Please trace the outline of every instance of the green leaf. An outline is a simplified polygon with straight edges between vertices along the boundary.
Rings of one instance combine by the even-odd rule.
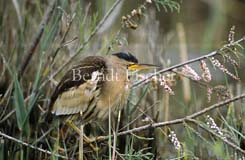
[[[23,94],[22,89],[19,82],[17,78],[17,76],[15,76],[14,87],[14,106],[16,111],[16,115],[18,127],[21,130],[19,131],[25,132],[28,136],[29,130],[29,123],[25,123],[25,119],[27,115],[27,112],[25,103]]]

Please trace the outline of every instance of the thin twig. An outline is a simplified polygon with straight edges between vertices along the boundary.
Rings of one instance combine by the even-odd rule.
[[[216,92],[217,94],[221,96],[222,94],[223,96],[224,92],[219,90],[219,89],[216,88],[211,86],[212,85],[207,82],[194,80],[182,73],[181,72],[172,70],[171,72],[175,73],[181,76],[190,80],[195,83],[201,87],[206,88],[212,88],[212,91]]]
[[[226,44],[225,46],[219,50],[211,52],[212,53],[206,54],[204,55],[190,60],[182,63],[177,64],[168,68],[163,69],[161,70],[148,75],[147,77],[141,80],[140,80],[132,85],[131,88],[135,88],[141,84],[145,82],[151,78],[159,74],[164,73],[169,71],[173,71],[172,70],[186,65],[189,64],[202,60],[212,57],[219,53],[220,50],[222,51],[223,50],[227,48],[228,47]],[[245,37],[242,37],[242,38],[229,45],[230,46],[241,43],[241,42],[245,41]]]
[[[155,105],[159,103],[160,102],[157,102],[149,106],[147,106],[145,110],[141,110],[138,106],[137,108],[140,113],[141,111],[141,113],[137,115],[137,117],[129,122],[121,128],[120,129],[119,131],[121,131],[128,127],[141,117],[144,115],[144,116],[149,117],[146,112],[153,108]],[[134,106],[138,104],[133,104]]]
[[[74,19],[76,15],[77,14],[73,14],[71,18],[69,20],[67,24],[67,27],[65,32],[64,33],[64,34],[59,43],[59,46],[58,46],[53,54],[50,59],[51,59],[51,67],[53,64],[53,62],[56,56],[62,47],[64,47],[66,38],[70,30]]]
[[[14,109],[12,110],[4,117],[1,119],[0,117],[0,124],[7,120],[8,118],[14,114],[16,110]],[[6,108],[8,107],[4,107]],[[4,110],[3,112],[5,112]],[[7,109],[5,109],[5,110],[6,110]]]
[[[135,132],[137,132],[145,130],[152,128],[154,128],[166,126],[172,125],[179,124],[186,122],[186,120],[191,119],[193,119],[202,115],[217,108],[223,107],[224,106],[235,101],[245,98],[245,93],[242,94],[233,98],[228,99],[219,103],[217,103],[192,114],[188,116],[181,118],[168,121],[155,123],[150,124],[138,127],[125,131],[120,132],[116,135],[119,136],[120,136],[128,134]],[[108,136],[101,136],[97,138],[96,137],[94,141],[101,141],[106,140],[110,137]]]
[[[112,153],[112,160],[116,160],[116,140],[117,138],[116,133],[117,132],[113,131],[113,136],[114,136],[113,140]]]
[[[83,160],[84,152],[83,144],[84,146],[83,142],[84,130],[84,126],[83,123],[80,127],[79,138],[79,155],[78,160]]]
[[[25,72],[26,68],[28,65],[39,43],[41,38],[44,31],[45,26],[46,26],[49,21],[52,14],[54,10],[56,2],[56,0],[53,0],[50,4],[48,9],[47,9],[39,26],[38,29],[33,38],[32,43],[29,48],[24,55],[26,55],[22,64],[21,63],[21,68],[19,72],[19,78],[21,78],[22,77],[24,72]]]
[[[51,152],[47,150],[45,150],[41,148],[39,148],[37,147],[22,141],[13,137],[3,133],[0,131],[0,135],[5,138],[20,144],[33,149],[47,154],[56,156],[57,157],[63,158],[64,159],[68,159],[67,157],[57,154]]]
[[[114,140],[113,138],[113,145],[112,152],[113,150],[112,155],[112,160],[116,160],[117,159],[116,156],[116,148],[117,142],[116,144],[117,140],[117,136],[116,136],[118,132],[120,124],[121,116],[121,110],[119,110],[118,115],[116,127],[116,128],[115,132],[113,129]]]
[[[200,127],[204,130],[210,133],[214,136],[218,138],[228,145],[229,146],[238,151],[242,153],[243,154],[245,154],[245,150],[242,149],[238,146],[224,138],[212,131],[208,129],[202,125],[197,122],[195,121],[197,120],[189,119],[187,120],[190,122],[191,122],[196,125]]]
[[[69,64],[84,48],[93,37],[95,36],[99,29],[100,29],[107,19],[109,17],[116,7],[122,0],[118,0],[115,2],[114,3],[110,9],[102,19],[96,27],[89,36],[80,46],[75,53],[75,54],[68,58],[69,59],[65,62],[64,63],[60,68],[57,68],[59,69],[48,78],[50,79],[48,79],[41,84],[40,88],[41,88],[46,85],[46,83],[54,77],[63,70],[63,68]]]

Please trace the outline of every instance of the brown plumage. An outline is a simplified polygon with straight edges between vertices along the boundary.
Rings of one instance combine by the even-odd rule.
[[[56,115],[67,115],[79,113],[82,114],[93,112],[93,108],[96,106],[94,101],[100,94],[100,88],[104,81],[99,78],[96,84],[89,83],[89,81],[92,77],[92,73],[97,71],[101,73],[105,74],[106,70],[106,65],[103,57],[99,57],[88,57],[82,60],[79,65],[74,67],[66,73],[56,88],[51,98],[50,108],[52,108],[52,112]],[[75,78],[74,76],[75,71],[81,77]],[[86,119],[85,117],[82,119]]]
[[[61,80],[54,92],[51,98],[50,107],[52,113],[58,116],[63,115],[71,115],[75,114],[80,113],[82,121],[85,123],[94,118],[102,119],[105,118],[108,112],[109,106],[114,110],[120,106],[127,97],[128,93],[126,88],[123,88],[126,84],[127,79],[126,74],[127,67],[122,65],[126,63],[120,63],[118,57],[114,56],[101,57],[99,56],[91,56],[84,59],[76,66],[69,70]],[[119,69],[113,67],[112,61],[118,63]],[[74,79],[74,73],[80,74],[80,78]],[[105,84],[106,79],[111,79],[110,84]],[[114,76],[119,76],[118,80],[111,78]],[[92,73],[96,73],[99,75],[94,75],[94,78]],[[123,87],[119,87],[122,83]]]
[[[58,96],[74,87],[76,88],[85,83],[86,81],[84,80],[88,80],[91,79],[91,75],[94,71],[98,71],[103,72],[106,70],[106,64],[103,57],[95,56],[91,56],[82,60],[79,65],[74,66],[73,68],[69,70],[61,80],[55,90],[51,98],[50,106],[52,107],[53,104],[58,97]],[[75,79],[74,81],[73,77],[74,71],[79,72],[80,72],[80,74],[85,76],[85,78],[82,78],[78,80]],[[104,82],[100,81],[99,83],[100,85]]]
[[[109,108],[114,112],[122,108],[126,101],[129,93],[129,88],[128,71],[132,65],[134,71],[138,64],[138,60],[132,55],[128,53],[117,53],[107,56],[103,57],[99,56],[91,56],[84,59],[76,66],[69,70],[61,80],[54,92],[51,98],[49,107],[52,113],[56,115],[56,116],[80,114],[83,123],[87,123],[92,119],[103,119],[108,116]],[[142,65],[145,70],[147,65]]]

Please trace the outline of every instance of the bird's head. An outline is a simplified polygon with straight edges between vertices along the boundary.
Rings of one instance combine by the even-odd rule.
[[[122,63],[123,64],[127,67],[128,70],[133,72],[136,71],[144,70],[153,69],[159,68],[159,66],[151,64],[142,64],[138,63],[138,59],[136,57],[129,53],[119,52],[120,53],[115,53],[111,55],[114,56],[118,58]]]

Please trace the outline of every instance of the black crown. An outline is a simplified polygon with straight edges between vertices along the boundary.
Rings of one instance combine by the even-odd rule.
[[[121,59],[123,59],[130,62],[137,63],[138,63],[138,62],[137,58],[130,53],[118,52],[120,53],[116,53],[112,54],[112,55],[116,56]]]

